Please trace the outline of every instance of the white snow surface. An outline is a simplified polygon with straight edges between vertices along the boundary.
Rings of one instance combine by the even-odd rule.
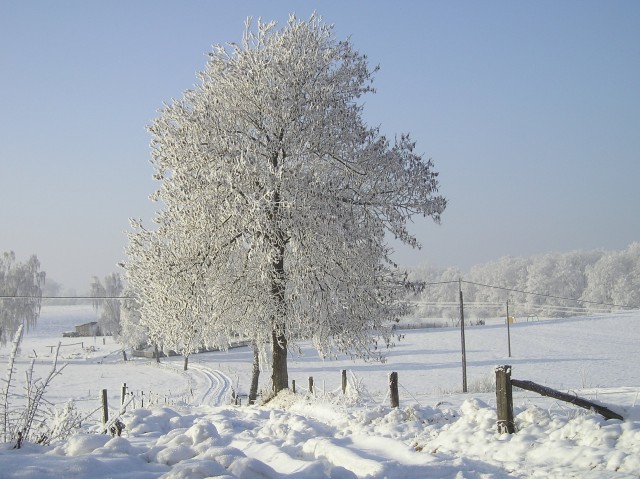
[[[91,415],[82,430],[68,440],[48,446],[26,444],[20,449],[12,449],[12,444],[0,444],[0,478],[40,479],[67,478],[188,479],[213,478],[298,478],[303,479],[410,478],[500,479],[505,478],[640,478],[640,311],[577,318],[521,322],[511,325],[512,358],[507,356],[507,332],[503,320],[497,319],[484,326],[466,327],[466,350],[469,393],[461,393],[462,373],[459,329],[401,330],[403,337],[388,353],[388,363],[368,363],[343,357],[322,361],[307,344],[290,357],[289,376],[297,382],[297,395],[286,391],[264,406],[231,405],[232,390],[245,395],[249,387],[252,352],[246,348],[192,355],[186,372],[181,357],[164,358],[159,365],[153,359],[137,358],[124,362],[119,346],[110,338],[62,338],[62,332],[96,318],[89,306],[44,307],[36,330],[26,333],[17,357],[17,369],[23,369],[35,358],[37,373],[44,375],[51,368],[52,346],[62,343],[59,362],[68,364],[49,389],[46,399],[59,404],[73,398],[79,410]],[[496,426],[495,395],[492,382],[495,365],[512,364],[512,377],[532,381],[602,403],[624,416],[625,421],[607,420],[590,411],[526,391],[514,390],[516,434],[500,434]],[[126,427],[121,437],[97,433],[101,422],[100,391],[106,387],[112,416],[118,414],[122,384],[127,383],[129,405],[121,418]],[[401,403],[399,409],[390,409],[387,396],[388,372],[398,371]],[[340,372],[348,369],[349,383],[346,396],[340,391]],[[9,347],[0,350],[2,365],[8,363]],[[315,394],[309,394],[307,376],[314,376]],[[271,372],[263,371],[260,382],[266,385]]]

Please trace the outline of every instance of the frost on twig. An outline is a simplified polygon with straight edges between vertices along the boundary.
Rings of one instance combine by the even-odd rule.
[[[10,392],[12,385],[12,381],[14,373],[14,368],[15,360],[22,336],[23,328],[21,324],[16,332],[13,340],[7,368],[4,388],[2,394],[2,424],[3,442],[7,442],[9,429],[9,418],[10,414],[9,405]]]
[[[2,436],[4,442],[16,442],[15,447],[20,448],[23,441],[46,443],[50,442],[52,429],[47,426],[47,422],[52,413],[44,410],[45,405],[51,405],[44,397],[48,386],[51,382],[66,366],[58,367],[59,343],[54,357],[52,366],[47,376],[43,379],[34,377],[35,358],[25,373],[24,393],[20,394],[12,392],[13,382],[15,375],[15,361],[19,345],[22,338],[22,327],[20,327],[14,338],[7,371],[4,388],[2,394]],[[67,418],[73,415],[67,414]]]

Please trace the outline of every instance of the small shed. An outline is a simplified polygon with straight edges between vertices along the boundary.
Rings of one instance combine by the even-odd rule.
[[[76,326],[75,329],[77,336],[89,337],[92,336],[103,336],[99,326],[97,322],[93,321],[95,322],[91,322]]]

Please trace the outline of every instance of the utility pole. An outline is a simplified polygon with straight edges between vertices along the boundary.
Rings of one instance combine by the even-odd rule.
[[[507,324],[508,344],[508,356],[510,359],[511,355],[511,351],[510,330],[510,325],[509,306],[509,302],[507,299],[506,306],[506,320]]]
[[[461,278],[459,278],[459,291],[460,313],[461,344],[462,358],[463,389],[463,393],[467,393],[467,385],[466,362],[466,344],[465,337],[464,318],[464,314],[463,295],[461,287]]]

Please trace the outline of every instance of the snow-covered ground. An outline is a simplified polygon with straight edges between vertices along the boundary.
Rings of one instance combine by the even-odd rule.
[[[298,395],[284,394],[265,406],[230,405],[231,391],[247,393],[252,353],[246,348],[191,356],[188,371],[182,371],[182,358],[165,358],[161,363],[139,358],[125,362],[118,346],[109,338],[62,338],[62,332],[96,317],[89,306],[44,307],[37,329],[25,335],[17,362],[21,371],[35,358],[36,372],[44,377],[51,365],[53,347],[61,341],[60,362],[68,364],[47,393],[47,399],[58,404],[72,398],[85,414],[96,411],[87,422],[86,430],[67,441],[46,447],[28,444],[19,450],[0,444],[0,478],[175,478],[444,478],[640,478],[640,312],[532,322],[517,322],[511,326],[511,358],[507,357],[507,327],[500,321],[465,329],[469,393],[462,394],[460,331],[446,328],[402,331],[404,337],[389,351],[387,364],[365,363],[344,358],[324,362],[306,345],[290,360],[289,378],[296,380]],[[499,434],[496,427],[495,394],[492,389],[495,365],[511,364],[514,378],[529,380],[602,402],[625,417],[625,421],[605,420],[591,412],[525,391],[514,391],[517,434]],[[112,416],[119,410],[122,384],[126,383],[132,401],[122,419],[127,427],[121,437],[91,433],[100,425],[100,391],[106,387]],[[399,373],[401,408],[388,408],[388,372]],[[347,369],[350,385],[344,397],[340,390],[340,372]],[[316,389],[314,396],[306,391],[309,375],[314,377]],[[6,364],[9,348],[0,349],[0,364]],[[267,382],[269,371],[261,377]]]

